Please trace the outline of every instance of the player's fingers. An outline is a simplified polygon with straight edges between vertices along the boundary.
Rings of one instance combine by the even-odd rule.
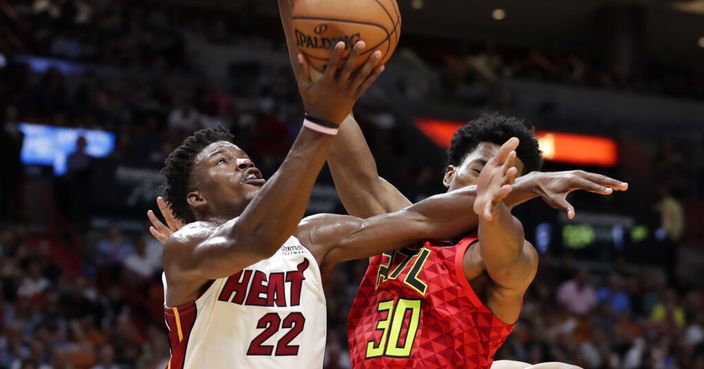
[[[511,167],[507,170],[505,183],[509,185],[511,185],[516,182],[515,181],[517,176],[518,171],[516,167]]]
[[[148,210],[147,215],[148,218],[153,227],[159,231],[161,233],[162,233],[169,230],[168,229],[156,216],[152,210]]]
[[[628,183],[617,180],[604,175],[588,172],[584,172],[583,177],[590,181],[597,183],[603,186],[611,188],[618,191],[626,191],[628,188]]]
[[[605,195],[609,195],[613,193],[613,189],[610,187],[604,186],[598,183],[582,178],[575,178],[572,182],[574,190],[582,190],[594,193]]]
[[[299,53],[297,57],[296,69],[297,69],[296,75],[301,77],[299,83],[309,83],[312,81],[311,77],[310,68],[306,59],[304,55]]]
[[[485,205],[484,210],[484,214],[483,216],[486,221],[490,221],[493,220],[492,212],[492,208],[493,206],[492,202],[487,202]]]
[[[515,151],[511,151],[502,165],[502,172],[505,176],[506,175],[509,169],[514,166],[516,156],[516,152]]]
[[[505,199],[512,190],[512,186],[510,185],[503,185],[494,193],[492,207],[495,207]]]
[[[342,40],[335,45],[335,46],[329,59],[325,69],[324,78],[331,80],[335,79],[338,73],[341,57],[342,54],[345,48],[345,44]]]
[[[165,245],[168,238],[169,237],[167,237],[159,232],[153,227],[149,227],[149,231],[153,237],[163,245]]]
[[[366,80],[374,75],[374,69],[378,64],[381,58],[381,51],[376,50],[356,73],[354,80],[352,82],[352,87],[357,88],[362,85],[363,85]]]
[[[510,153],[515,150],[518,146],[520,141],[517,137],[513,137],[508,140],[502,145],[497,153],[494,157],[498,165],[502,165],[507,159]]]
[[[378,78],[385,69],[385,65],[384,67],[383,65],[376,68],[371,76],[364,81],[361,86],[359,86],[356,92],[356,94],[357,98],[361,97],[371,86]]]
[[[340,75],[340,81],[344,81],[348,80],[356,68],[358,59],[361,54],[366,46],[365,41],[358,41],[354,46],[351,53],[346,60],[343,68]]]
[[[178,230],[183,227],[183,223],[176,217],[173,211],[169,205],[161,196],[157,198],[157,203],[158,207],[164,218],[169,229],[173,232]]]
[[[547,201],[548,205],[556,209],[563,211],[567,214],[568,219],[573,219],[575,215],[575,210],[573,206],[567,201],[566,196],[561,196],[559,197],[550,199],[550,201]]]

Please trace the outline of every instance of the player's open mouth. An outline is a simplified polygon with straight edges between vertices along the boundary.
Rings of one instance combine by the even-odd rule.
[[[248,184],[258,186],[262,186],[265,182],[261,173],[257,168],[250,168],[248,169],[247,169],[243,176],[243,178],[242,182]]]

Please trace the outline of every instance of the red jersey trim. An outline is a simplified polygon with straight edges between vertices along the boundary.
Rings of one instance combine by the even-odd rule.
[[[457,251],[455,257],[455,264],[456,276],[466,295],[473,304],[477,306],[480,306],[488,310],[481,301],[472,288],[464,272],[463,260],[466,252],[470,245],[478,239],[476,238],[469,237],[462,240],[457,246]]]
[[[169,338],[171,350],[171,356],[168,363],[167,369],[183,369],[190,336],[197,317],[197,308],[194,302],[190,304],[180,307],[167,308],[165,311],[166,322],[169,329]]]

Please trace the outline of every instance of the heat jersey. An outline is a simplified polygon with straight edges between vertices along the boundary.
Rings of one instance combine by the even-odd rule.
[[[292,236],[272,257],[252,265],[230,277],[214,280],[201,297],[192,303],[176,307],[165,307],[165,315],[171,350],[171,357],[167,369],[290,369],[295,368],[322,369],[326,337],[326,304],[319,267],[312,253]]]
[[[514,327],[501,321],[482,303],[469,284],[463,270],[463,258],[466,250],[477,238],[470,237],[453,246],[438,246],[426,243],[424,247],[386,252],[373,258],[365,274],[349,314],[348,327],[349,350],[353,369],[408,369],[412,368],[435,369],[489,369],[496,351],[503,343]]]

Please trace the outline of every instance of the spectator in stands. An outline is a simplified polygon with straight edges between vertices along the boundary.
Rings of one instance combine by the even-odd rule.
[[[24,136],[19,130],[16,124],[18,123],[18,112],[16,106],[9,106],[4,111],[0,121],[0,222],[4,220],[11,221],[15,220],[17,216],[18,195],[21,182],[22,169],[20,157]]]
[[[105,344],[100,348],[99,359],[98,364],[91,369],[124,369],[115,362],[115,354],[113,346],[110,344]]]
[[[74,226],[80,230],[85,229],[88,225],[91,197],[91,180],[93,172],[93,159],[87,152],[87,147],[88,143],[85,137],[79,136],[76,141],[76,150],[67,156],[66,163],[66,170],[65,181],[67,186],[69,203],[68,202],[69,216]]]
[[[163,246],[157,243],[153,242],[153,238],[147,234],[142,234],[137,240],[135,246],[135,252],[126,258],[123,265],[130,271],[142,278],[147,279],[153,276],[161,268],[162,262],[162,254]]]
[[[569,312],[579,316],[586,316],[596,307],[597,301],[597,297],[596,292],[589,279],[589,273],[587,269],[582,268],[577,271],[574,278],[565,282],[559,287],[557,296],[558,302],[566,307]]]
[[[98,266],[106,266],[124,263],[134,252],[134,247],[132,243],[123,236],[121,228],[117,225],[113,225],[108,229],[107,237],[99,241],[97,245],[97,249],[96,262]]]
[[[607,304],[615,314],[619,315],[626,312],[630,311],[631,307],[629,297],[624,290],[622,277],[615,273],[612,273],[609,277],[608,285],[597,290],[597,294],[598,304]]]

